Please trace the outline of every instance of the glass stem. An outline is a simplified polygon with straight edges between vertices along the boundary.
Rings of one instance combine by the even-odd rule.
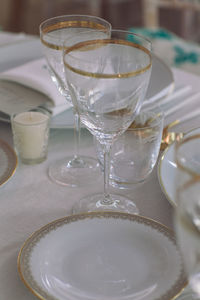
[[[114,202],[113,201],[110,196],[109,189],[110,170],[110,154],[111,144],[107,144],[103,146],[104,156],[104,196],[102,202],[103,205],[110,205]]]
[[[80,117],[78,113],[74,110],[74,160],[79,159],[80,153],[79,154],[80,144]]]

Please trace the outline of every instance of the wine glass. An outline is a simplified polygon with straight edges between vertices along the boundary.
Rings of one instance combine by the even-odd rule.
[[[188,276],[189,284],[191,290],[189,290],[179,299],[200,299],[200,134],[190,133],[185,136],[185,137],[175,144],[175,160],[177,168],[176,169],[175,185],[176,205],[174,217],[175,227],[178,242],[182,253],[185,266],[185,270]]]
[[[63,15],[45,20],[40,26],[40,36],[41,42],[51,78],[56,85],[60,93],[65,97],[67,101],[71,103],[71,96],[69,92],[66,80],[65,81],[63,62],[62,56],[63,42],[71,36],[75,36],[81,32],[87,31],[92,34],[94,32],[99,33],[98,38],[110,36],[111,25],[107,21],[95,16],[79,15]],[[75,131],[74,129],[75,146],[74,155],[59,160],[51,164],[48,171],[51,179],[61,185],[66,185],[74,187],[88,184],[97,179],[100,174],[99,169],[99,164],[95,158],[84,156],[80,156],[79,152],[80,136],[80,118],[77,110],[74,107],[73,111],[74,115],[74,123]]]
[[[147,90],[151,72],[152,57],[151,56],[151,43],[143,37],[127,31],[117,30],[112,30],[110,38],[90,40],[78,43],[74,43],[70,48],[64,46],[63,58],[64,62],[66,78],[72,97],[73,104],[76,110],[78,110],[82,122],[102,145],[104,154],[104,194],[96,194],[80,200],[73,208],[73,212],[79,212],[101,210],[111,210],[124,211],[132,213],[138,213],[138,209],[132,200],[122,196],[109,193],[109,181],[110,161],[109,157],[111,145],[117,138],[121,134],[130,126],[139,111]]]

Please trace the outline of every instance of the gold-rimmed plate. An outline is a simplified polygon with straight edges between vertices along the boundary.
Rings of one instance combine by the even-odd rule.
[[[174,185],[176,173],[176,168],[177,168],[176,164],[174,160],[174,143],[173,143],[165,150],[160,159],[158,165],[158,178],[160,186],[168,201],[174,206],[176,206],[176,202],[174,192],[175,194]]]
[[[10,178],[15,172],[17,165],[17,157],[15,152],[7,143],[0,139],[0,186],[7,182]]]
[[[21,278],[30,291],[40,299],[53,300],[115,300],[133,299],[164,300],[172,299],[181,292],[187,283],[183,270],[181,256],[176,245],[174,234],[171,230],[153,220],[136,215],[112,212],[98,212],[92,213],[68,216],[46,225],[31,235],[22,247],[18,257],[18,269]]]
[[[175,191],[175,185],[174,187],[177,167],[176,164],[174,157],[175,153],[174,155],[175,146],[173,142],[166,150],[165,150],[159,161],[158,166],[158,177],[160,186],[168,201],[174,206],[176,206]],[[187,133],[187,135],[194,134],[200,134],[200,128],[195,128],[197,129],[192,130]]]

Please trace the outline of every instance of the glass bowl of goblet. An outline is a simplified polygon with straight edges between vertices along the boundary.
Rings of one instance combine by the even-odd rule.
[[[77,202],[73,208],[73,212],[77,212],[103,210],[110,210],[123,211],[133,213],[138,213],[138,209],[132,200],[120,195],[112,194],[109,192],[110,150],[112,144],[130,125],[134,120],[140,109],[146,93],[150,77],[152,61],[151,50],[151,43],[143,37],[127,31],[117,30],[112,30],[110,38],[90,40],[77,43],[76,42],[68,48],[64,47],[63,57],[67,82],[72,95],[73,105],[79,113],[82,122],[95,137],[102,146],[104,155],[104,193],[96,194],[87,197]]]
[[[66,101],[72,103],[71,97],[66,80],[65,79],[63,61],[62,57],[63,43],[66,40],[71,37],[76,37],[79,32],[88,31],[88,35],[96,33],[98,38],[106,37],[110,35],[111,25],[107,21],[95,16],[79,15],[64,15],[45,20],[40,26],[40,37],[43,50],[46,60],[49,72],[53,83],[55,83],[60,93],[65,97]],[[79,154],[80,126],[80,119],[78,111],[73,106],[75,132],[74,130],[75,146],[74,153],[72,156],[66,157],[52,163],[49,168],[49,175],[51,179],[61,185],[74,186],[74,187],[89,184],[99,176],[99,165],[96,158],[84,156]]]

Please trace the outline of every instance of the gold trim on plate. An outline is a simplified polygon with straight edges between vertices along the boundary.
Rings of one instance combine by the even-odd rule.
[[[169,194],[166,189],[166,185],[164,183],[163,178],[161,175],[161,170],[163,167],[163,162],[166,158],[168,151],[174,147],[174,152],[175,150],[175,142],[174,142],[168,146],[161,155],[160,159],[159,159],[157,172],[158,174],[159,183],[163,192],[167,199],[170,204],[174,207],[178,206],[177,205],[177,202],[176,204],[175,199],[172,199],[169,195]],[[200,128],[196,127],[198,128],[195,128],[186,132],[184,135],[186,137],[190,137],[190,136],[194,131],[199,130],[200,130]],[[197,180],[200,180],[200,176],[199,175],[195,178],[194,182],[197,178]],[[199,136],[200,139],[200,134],[198,133],[194,134]],[[177,164],[174,157],[174,161],[173,162]],[[187,171],[186,168],[185,170]]]
[[[167,147],[162,154],[159,160],[158,165],[158,175],[159,183],[163,192],[165,195],[170,204],[174,207],[176,207],[176,203],[171,199],[165,187],[161,174],[161,169],[163,166],[163,161],[166,157],[167,153],[172,146],[174,146],[174,143],[173,143]]]
[[[5,142],[2,140],[0,140],[0,151],[2,151],[2,155],[0,155],[0,163],[2,158],[2,163],[0,165],[1,170],[3,167],[3,163],[6,163],[5,169],[2,175],[0,171],[0,186],[7,182],[13,175],[15,173],[18,161],[17,158],[15,151]],[[3,160],[6,159],[6,162],[4,161]],[[3,157],[4,156],[6,157]]]
[[[18,270],[20,277],[23,282],[33,294],[42,300],[60,300],[55,297],[50,295],[44,290],[38,284],[34,278],[31,271],[30,262],[31,255],[34,248],[41,239],[51,232],[64,225],[79,221],[81,220],[98,218],[109,218],[116,219],[127,220],[148,226],[164,235],[172,243],[176,246],[176,239],[174,234],[172,230],[160,223],[152,219],[137,215],[125,213],[117,212],[93,212],[89,213],[84,213],[76,215],[71,215],[54,221],[44,226],[35,232],[26,240],[19,253],[17,262]],[[180,272],[180,276],[174,284],[162,297],[154,300],[164,300],[175,299],[180,292],[184,289],[187,284],[187,280],[184,273],[182,266],[181,265]]]
[[[190,176],[194,177],[194,180],[200,180],[200,174],[195,172],[195,171],[191,169],[184,166],[181,162],[176,155],[177,152],[180,147],[184,144],[193,140],[200,139],[200,134],[194,134],[196,135],[189,136],[182,139],[177,143],[175,143],[175,161],[178,167],[183,171],[184,171],[190,175]]]

